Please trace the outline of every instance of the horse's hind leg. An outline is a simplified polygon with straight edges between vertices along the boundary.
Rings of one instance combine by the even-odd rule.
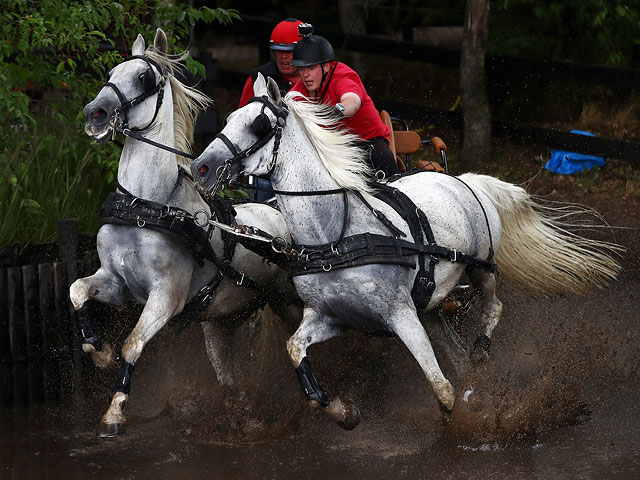
[[[230,364],[230,353],[232,341],[232,336],[228,329],[216,321],[210,320],[201,322],[205,343],[208,358],[216,373],[218,381],[223,385],[231,386],[234,382],[233,370]]]
[[[499,322],[502,311],[502,304],[496,295],[496,278],[494,273],[478,268],[469,268],[467,274],[471,282],[476,289],[480,291],[482,300],[482,305],[481,324],[484,331],[478,335],[471,352],[471,359],[473,363],[477,363],[487,361],[491,343],[491,336],[494,329]]]
[[[113,388],[110,406],[102,417],[99,434],[102,438],[115,436],[122,431],[122,427],[126,422],[123,412],[124,405],[128,399],[134,366],[140,356],[145,345],[171,318],[182,310],[186,296],[181,296],[176,293],[179,289],[169,291],[155,291],[150,294],[144,309],[135,327],[124,343],[122,350],[121,366],[116,376]],[[188,292],[187,287],[181,291]]]
[[[444,376],[439,366],[430,341],[414,309],[408,306],[401,306],[393,311],[389,317],[390,325],[396,335],[400,338],[419,364],[439,402],[447,411],[451,411],[455,399],[454,390],[451,384]]]
[[[101,268],[94,275],[76,280],[70,287],[70,298],[74,306],[74,314],[82,339],[82,345],[83,351],[90,354],[94,364],[101,368],[105,368],[113,363],[113,349],[111,345],[102,341],[93,328],[90,316],[90,300],[94,299],[106,304],[122,304],[124,300],[124,291],[121,285],[105,270]]]
[[[307,348],[312,344],[319,343],[342,334],[342,328],[332,322],[330,318],[310,308],[305,307],[302,321],[299,327],[287,343],[287,349],[309,404],[326,415],[344,429],[350,430],[356,427],[360,421],[360,413],[356,405],[351,402],[342,402],[338,396],[331,397],[319,383],[314,374],[306,355]]]

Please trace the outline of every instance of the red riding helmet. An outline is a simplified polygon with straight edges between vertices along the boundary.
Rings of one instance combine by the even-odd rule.
[[[272,32],[270,40],[270,50],[292,51],[298,41],[302,38],[298,32],[298,25],[302,23],[301,21],[293,18],[289,18],[278,23]]]

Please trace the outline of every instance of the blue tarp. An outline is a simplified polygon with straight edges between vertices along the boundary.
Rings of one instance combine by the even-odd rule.
[[[600,157],[589,155],[552,149],[550,158],[545,167],[546,169],[559,174],[572,174],[578,172],[590,170],[594,166],[602,167],[605,163],[604,159]],[[589,132],[577,130],[571,130],[570,133],[585,135],[590,136],[596,136]]]

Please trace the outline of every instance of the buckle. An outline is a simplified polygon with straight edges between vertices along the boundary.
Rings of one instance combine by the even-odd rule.
[[[452,255],[449,256],[453,257],[448,259],[452,262],[454,262],[458,261],[458,254],[457,250],[453,249],[451,251]]]

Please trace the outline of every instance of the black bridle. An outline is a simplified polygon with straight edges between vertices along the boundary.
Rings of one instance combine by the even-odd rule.
[[[144,89],[143,93],[131,100],[126,100],[126,98],[115,84],[107,81],[104,85],[110,87],[117,95],[121,103],[120,107],[116,108],[110,121],[110,125],[113,131],[112,140],[115,140],[116,132],[172,153],[194,160],[197,156],[162,144],[146,138],[140,133],[150,127],[156,119],[162,104],[164,96],[164,87],[168,74],[156,61],[144,55],[135,55],[124,61],[126,62],[135,59],[141,59],[147,63],[148,69],[140,76]],[[128,126],[128,113],[131,108],[142,102],[157,93],[156,105],[154,114],[152,118],[144,127],[132,128]],[[152,65],[160,72],[161,78],[159,82],[153,69]]]
[[[111,119],[111,126],[114,132],[122,133],[146,130],[153,124],[161,107],[164,95],[164,89],[167,73],[157,62],[145,55],[135,55],[128,58],[125,62],[137,59],[143,60],[147,63],[148,69],[139,77],[143,84],[144,90],[141,94],[131,100],[127,100],[118,87],[109,81],[105,82],[104,86],[109,87],[115,92],[120,102],[120,106],[115,109],[113,117]],[[157,95],[155,111],[153,117],[144,127],[132,128],[128,126],[128,116],[129,110],[142,102],[157,93]],[[153,67],[157,69],[161,76],[159,82]]]
[[[256,142],[240,152],[238,148],[227,136],[221,132],[217,134],[215,138],[219,138],[229,150],[233,156],[225,160],[224,165],[220,166],[216,173],[216,180],[211,190],[215,194],[220,189],[223,184],[231,179],[231,169],[236,168],[240,176],[245,169],[241,161],[255,153],[268,143],[271,139],[275,137],[272,159],[268,167],[267,177],[271,175],[276,165],[278,152],[284,126],[289,112],[285,104],[281,100],[276,107],[266,96],[252,97],[248,103],[259,102],[263,105],[261,112],[253,121],[250,128],[252,132],[257,138]],[[270,119],[265,112],[265,108],[268,108],[277,119],[273,125]]]

